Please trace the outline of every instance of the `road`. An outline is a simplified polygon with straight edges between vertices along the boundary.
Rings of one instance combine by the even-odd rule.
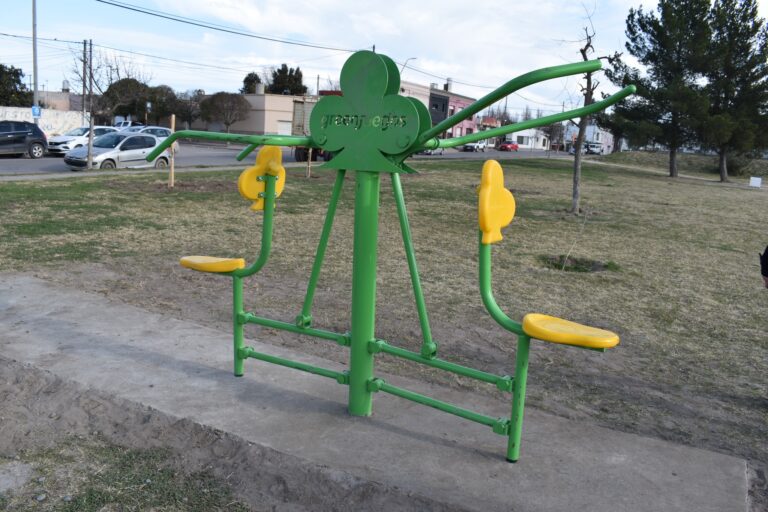
[[[236,145],[228,147],[185,144],[181,147],[181,151],[176,157],[176,164],[177,168],[243,166],[234,158],[244,146]],[[0,176],[19,175],[41,175],[72,174],[61,157],[48,156],[36,160],[25,157],[21,158],[8,155],[0,155]],[[523,150],[519,152],[501,152],[494,150],[489,150],[480,153],[464,152],[448,149],[441,155],[428,156],[422,155],[415,155],[413,159],[489,159],[528,158],[554,156],[567,156],[563,153],[557,153],[540,150]],[[284,161],[288,163],[295,162],[290,149],[284,148],[283,153]],[[247,161],[253,161],[252,155]]]

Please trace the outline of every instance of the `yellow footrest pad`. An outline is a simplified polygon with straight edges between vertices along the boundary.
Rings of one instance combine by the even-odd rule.
[[[205,256],[186,256],[180,259],[181,266],[202,272],[217,273],[225,273],[244,268],[245,266],[245,260],[241,258],[224,258]]]
[[[555,317],[536,313],[524,315],[522,326],[524,331],[528,336],[544,341],[596,349],[605,349],[615,347],[619,342],[619,336],[613,332],[580,324]]]

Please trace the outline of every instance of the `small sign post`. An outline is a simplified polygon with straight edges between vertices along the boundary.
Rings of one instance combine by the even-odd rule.
[[[170,189],[174,188],[175,172],[175,153],[176,143],[174,142],[170,147],[170,165],[169,180],[168,185]],[[176,115],[172,113],[171,118],[171,124],[170,128],[172,133],[175,132]]]

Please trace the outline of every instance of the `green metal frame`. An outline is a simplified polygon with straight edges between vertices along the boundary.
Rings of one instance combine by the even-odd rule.
[[[341,334],[312,327],[312,304],[347,171],[338,168],[301,311],[293,323],[261,317],[245,311],[243,299],[243,279],[256,273],[266,264],[271,250],[277,177],[265,174],[264,213],[260,252],[255,262],[248,267],[228,273],[233,280],[234,374],[242,377],[245,359],[255,359],[330,378],[349,387],[348,410],[353,416],[371,415],[373,394],[383,392],[434,408],[489,427],[496,433],[508,437],[506,459],[511,462],[519,460],[530,343],[520,324],[512,320],[500,309],[493,296],[491,284],[491,246],[479,242],[479,286],[483,303],[493,320],[518,338],[514,376],[492,374],[437,358],[438,343],[433,340],[418,270],[399,172],[409,171],[403,160],[423,148],[451,147],[593,113],[604,109],[634,92],[633,85],[604,100],[575,110],[451,139],[436,138],[444,131],[515,91],[531,84],[554,78],[599,70],[600,62],[596,60],[540,69],[515,78],[460,112],[433,127],[425,118],[429,113],[417,102],[391,99],[399,89],[399,73],[390,58],[369,52],[358,52],[351,57],[342,72],[342,86],[345,96],[321,101],[312,115],[313,136],[244,135],[189,131],[175,132],[146,158],[151,161],[179,137],[244,143],[248,146],[236,157],[241,161],[259,145],[303,146],[347,153],[341,160],[360,164],[355,170],[354,231],[352,266],[352,311],[350,332]],[[375,337],[377,251],[381,172],[366,169],[366,153],[391,170],[392,187],[422,334],[420,353],[397,347]],[[494,385],[502,391],[511,393],[511,411],[509,418],[494,418],[392,385],[374,375],[376,354],[397,357]],[[244,326],[254,324],[335,342],[350,349],[349,371],[340,372],[258,352],[244,344]],[[401,115],[380,116],[375,112],[359,111],[375,100],[391,109],[401,109]],[[364,93],[380,91],[384,99],[367,99]],[[348,144],[339,145],[340,133],[350,133]],[[340,107],[352,108],[352,114],[338,114]],[[346,90],[367,79],[368,86]],[[387,142],[377,146],[378,136]],[[352,144],[353,134],[359,147]]]

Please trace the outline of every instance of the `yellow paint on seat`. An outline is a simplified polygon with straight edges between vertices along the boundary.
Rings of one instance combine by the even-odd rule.
[[[245,266],[245,260],[241,258],[224,258],[205,256],[186,256],[180,259],[181,266],[202,272],[217,273],[225,273],[244,268]]]
[[[267,174],[277,177],[275,188],[276,196],[279,197],[284,189],[286,173],[282,163],[282,152],[280,147],[272,146],[268,146],[261,149],[258,154],[255,165],[244,170],[241,174],[238,180],[238,189],[241,195],[245,198],[253,201],[252,210],[264,210],[264,198],[260,196],[265,192],[266,186],[266,182],[258,179]]]
[[[498,162],[494,160],[488,160],[483,164],[481,183],[478,192],[479,199],[478,206],[478,213],[479,227],[482,232],[482,244],[489,244],[502,240],[501,229],[509,225],[514,217],[516,207],[514,198],[511,192],[504,187],[504,177],[502,169]]]
[[[559,318],[536,313],[525,314],[522,325],[523,331],[529,336],[544,341],[596,349],[605,349],[615,347],[619,342],[619,336],[613,332],[580,324]]]

